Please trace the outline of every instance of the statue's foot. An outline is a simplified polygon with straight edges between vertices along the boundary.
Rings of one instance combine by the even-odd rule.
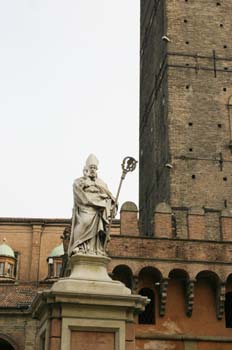
[[[85,254],[85,251],[82,249],[77,247],[77,249],[76,247],[73,251],[73,255],[78,254]]]
[[[98,254],[94,251],[93,250],[89,250],[88,253],[90,255],[95,255]]]
[[[96,255],[102,256],[106,256],[107,255],[104,251],[100,250],[99,249],[96,253]]]
[[[73,255],[77,254],[79,252],[79,248],[75,248],[74,250],[73,248]]]

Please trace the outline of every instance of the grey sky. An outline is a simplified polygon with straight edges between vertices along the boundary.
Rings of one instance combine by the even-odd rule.
[[[89,153],[95,153],[100,162],[99,176],[108,184],[112,192],[116,192],[121,172],[121,161],[124,156],[131,155],[138,158],[139,80],[139,0],[11,0],[0,2],[0,108],[1,128],[0,145],[1,149],[0,202],[0,216],[35,217],[70,217],[72,205],[72,183],[75,178],[81,176],[84,163]],[[138,202],[138,170],[128,175],[124,183],[119,204],[127,200]]]

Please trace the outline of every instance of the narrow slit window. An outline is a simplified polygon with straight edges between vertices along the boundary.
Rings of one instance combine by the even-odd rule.
[[[146,305],[145,309],[143,312],[139,314],[139,324],[155,324],[155,296],[153,290],[149,288],[142,288],[139,293],[140,295],[148,297],[150,299],[150,303]]]

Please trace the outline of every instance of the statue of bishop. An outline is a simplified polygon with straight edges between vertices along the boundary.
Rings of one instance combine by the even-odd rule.
[[[76,179],[73,184],[74,204],[73,212],[71,233],[69,247],[68,251],[70,256],[74,254],[83,254],[106,255],[105,250],[106,244],[109,238],[107,234],[107,229],[112,212],[113,204],[114,206],[115,199],[110,192],[106,184],[97,176],[98,164],[99,163],[95,155],[90,154],[86,161],[83,171],[83,177]]]

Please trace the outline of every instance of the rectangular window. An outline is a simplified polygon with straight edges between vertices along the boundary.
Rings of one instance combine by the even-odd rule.
[[[4,262],[0,262],[0,275],[4,275]]]
[[[58,262],[57,264],[56,262],[56,277],[59,277],[60,275],[61,270],[62,266],[62,263]]]
[[[9,263],[8,262],[7,272],[7,276],[12,277],[13,277],[13,265]]]

